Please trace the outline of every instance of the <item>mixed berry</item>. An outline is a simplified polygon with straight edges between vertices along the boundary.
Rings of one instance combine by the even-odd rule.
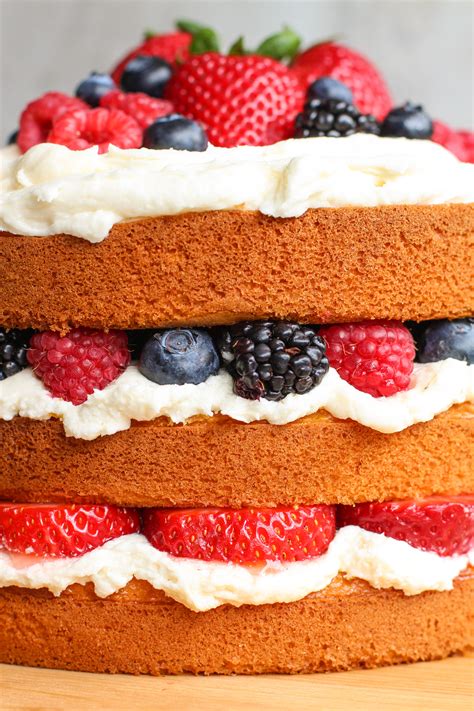
[[[101,390],[118,378],[133,360],[144,378],[161,385],[200,384],[223,368],[232,376],[234,392],[244,399],[280,401],[290,394],[303,395],[319,385],[332,367],[340,377],[357,389],[374,397],[387,397],[409,389],[415,360],[424,363],[452,358],[474,364],[474,317],[450,321],[445,320],[403,324],[397,321],[378,320],[319,326],[313,326],[286,321],[247,321],[224,327],[160,329],[128,331],[75,328],[64,334],[52,331],[38,332],[0,329],[0,381],[16,374],[29,365],[51,394],[77,405],[83,403],[95,390]]]
[[[174,557],[244,565],[256,565],[271,561],[288,563],[316,558],[326,552],[338,529],[351,525],[407,543],[413,547],[443,556],[464,555],[474,546],[474,493],[454,496],[433,496],[425,499],[363,503],[352,505],[303,505],[232,509],[228,508],[176,509],[149,508],[140,510],[109,505],[31,504],[0,503],[0,551],[7,551],[13,560],[25,565],[25,556],[35,562],[40,558],[65,558],[81,556],[111,540],[128,534],[141,532],[155,548]]]
[[[57,92],[49,92],[27,105],[22,114],[18,134],[12,138],[23,152],[40,142],[58,143],[78,151],[96,145],[102,153],[112,144],[120,148],[139,148],[203,151],[209,146],[267,145],[293,137],[301,138],[322,136],[345,137],[357,133],[432,140],[446,146],[461,160],[474,162],[474,133],[467,131],[456,131],[430,118],[420,105],[409,102],[394,108],[388,88],[380,73],[368,59],[352,49],[331,41],[319,43],[301,52],[299,37],[288,27],[266,39],[251,52],[240,37],[226,53],[222,52],[215,32],[194,22],[177,22],[177,31],[161,35],[152,33],[124,57],[110,73],[93,72],[76,86],[75,97]]]

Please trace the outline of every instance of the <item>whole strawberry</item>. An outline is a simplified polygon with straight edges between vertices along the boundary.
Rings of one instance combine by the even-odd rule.
[[[119,85],[122,74],[125,67],[131,60],[138,56],[156,56],[164,59],[171,64],[184,61],[188,58],[192,35],[187,32],[174,32],[161,35],[155,35],[146,38],[144,42],[139,45],[129,52],[117,65],[111,73],[113,79]]]
[[[44,383],[52,395],[78,405],[82,403],[96,390],[101,390],[118,377],[128,365],[130,361],[127,334],[123,331],[112,331],[106,332],[85,328],[75,328],[62,337],[59,333],[48,331],[35,334],[31,339],[27,358],[35,373]]]
[[[433,131],[432,140],[448,149],[451,152],[461,161],[466,162],[474,163],[474,133],[466,130],[456,130],[439,121],[433,121]]]
[[[320,77],[329,76],[338,80],[347,86],[353,93],[354,103],[362,114],[371,114],[379,120],[383,119],[392,107],[391,96],[384,80],[378,71],[368,59],[359,53],[345,46],[331,42],[325,42],[313,46],[297,56],[292,65],[293,70],[297,75],[305,88]]]
[[[303,104],[304,93],[294,73],[280,62],[268,57],[255,55],[235,56],[222,55],[215,52],[205,52],[190,59],[177,69],[168,86],[167,98],[172,101],[177,112],[200,122],[206,130],[209,140],[213,145],[227,147],[242,145],[267,145],[290,137],[293,133],[294,121]]]

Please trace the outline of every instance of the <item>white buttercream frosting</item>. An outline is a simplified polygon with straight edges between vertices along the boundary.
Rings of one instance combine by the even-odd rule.
[[[94,242],[103,241],[114,224],[124,220],[192,211],[243,209],[283,218],[299,216],[310,208],[402,204],[474,203],[474,165],[459,162],[450,152],[430,141],[384,138],[371,135],[358,134],[347,138],[323,138],[293,139],[263,147],[210,148],[204,152],[139,149],[122,150],[114,147],[99,156],[96,146],[83,151],[72,151],[63,146],[45,143],[34,146],[21,157],[14,146],[6,148],[0,154],[1,167],[0,228],[21,235],[42,236],[66,233]]]
[[[146,379],[133,364],[121,376],[102,391],[95,391],[83,404],[76,406],[61,399],[52,397],[40,379],[28,368],[0,383],[0,419],[9,420],[18,415],[29,418],[42,420],[57,417],[62,418],[66,435],[88,440],[104,435],[110,435],[129,428],[132,420],[149,421],[162,416],[168,417],[175,423],[183,423],[197,415],[210,416],[219,413],[242,422],[265,420],[272,424],[283,425],[323,409],[339,419],[351,419],[380,432],[389,433],[400,431],[416,423],[428,421],[457,403],[474,402],[474,368],[461,361],[449,359],[437,363],[415,364],[410,389],[388,397],[376,398],[355,388],[341,378],[332,367],[319,385],[304,395],[292,394],[277,402],[267,400],[253,401],[237,396],[233,391],[232,377],[223,370],[198,385],[159,385]]]
[[[356,526],[348,526],[339,530],[325,554],[307,561],[287,563],[271,563],[261,566],[247,566],[174,557],[157,550],[140,534],[132,534],[113,540],[81,557],[43,561],[18,569],[8,553],[0,552],[0,587],[12,585],[29,588],[47,588],[57,596],[70,585],[93,583],[97,596],[105,597],[121,589],[133,578],[147,581],[154,587],[194,611],[205,611],[227,603],[236,606],[247,604],[255,605],[295,601],[324,588],[340,573],[365,580],[376,588],[396,588],[408,595],[415,595],[428,590],[446,591],[452,589],[453,581],[469,563],[469,556],[440,557],[437,553],[421,551],[404,542],[364,530]]]

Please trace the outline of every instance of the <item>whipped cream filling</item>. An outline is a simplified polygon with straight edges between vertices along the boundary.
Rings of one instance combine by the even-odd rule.
[[[61,399],[52,397],[40,379],[28,368],[0,383],[0,419],[9,420],[18,415],[23,417],[40,420],[56,417],[62,419],[66,435],[87,440],[129,429],[132,420],[149,421],[165,415],[178,425],[197,415],[210,416],[219,413],[242,422],[265,420],[272,424],[283,425],[323,409],[338,419],[350,419],[386,434],[400,431],[417,423],[428,421],[457,403],[474,402],[474,368],[463,361],[448,359],[436,363],[415,364],[410,389],[388,397],[375,398],[358,390],[341,378],[335,369],[330,368],[320,385],[303,395],[291,394],[278,402],[248,400],[234,394],[232,377],[224,369],[201,384],[159,385],[146,379],[133,364],[120,377],[101,391],[95,391],[83,404],[76,406]]]
[[[0,552],[0,587],[12,585],[29,588],[47,588],[57,596],[70,585],[92,583],[98,596],[104,598],[125,587],[132,578],[147,581],[155,588],[194,611],[206,611],[224,604],[239,606],[245,604],[256,605],[296,601],[325,588],[340,572],[351,578],[361,578],[376,588],[396,588],[408,595],[415,595],[428,590],[446,591],[452,589],[453,581],[470,562],[474,564],[474,555],[442,557],[435,553],[422,551],[404,542],[364,530],[356,526],[348,526],[338,530],[325,555],[307,561],[287,563],[272,562],[259,566],[246,566],[229,563],[209,562],[175,557],[155,549],[142,534],[132,534],[113,540],[81,557],[43,561],[25,567],[15,568],[14,558],[5,552]]]
[[[310,208],[404,204],[474,203],[474,165],[461,162],[445,149],[432,141],[385,138],[364,134],[357,134],[346,138],[322,138],[292,139],[264,147],[210,148],[204,152],[139,149],[122,150],[112,146],[107,153],[99,155],[96,147],[81,151],[72,151],[63,146],[45,143],[33,147],[22,156],[14,145],[0,151],[0,229],[27,236],[42,236],[66,233],[94,242],[103,241],[113,225],[124,220],[194,211],[237,209],[261,212],[270,216],[283,218],[300,216]]]

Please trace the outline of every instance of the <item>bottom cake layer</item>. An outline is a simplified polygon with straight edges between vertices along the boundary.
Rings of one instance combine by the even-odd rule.
[[[474,575],[471,568],[456,579],[452,592],[426,592],[409,598],[399,591],[375,589],[361,580],[348,580],[340,576],[322,591],[294,603],[235,607],[225,606],[206,612],[195,613],[141,581],[132,581],[121,591],[105,599],[97,598],[91,585],[69,587],[59,598],[44,590],[30,590],[13,587],[0,590],[0,662],[95,672],[120,672],[138,674],[219,673],[223,674],[292,673],[346,670],[441,658],[474,650]]]

